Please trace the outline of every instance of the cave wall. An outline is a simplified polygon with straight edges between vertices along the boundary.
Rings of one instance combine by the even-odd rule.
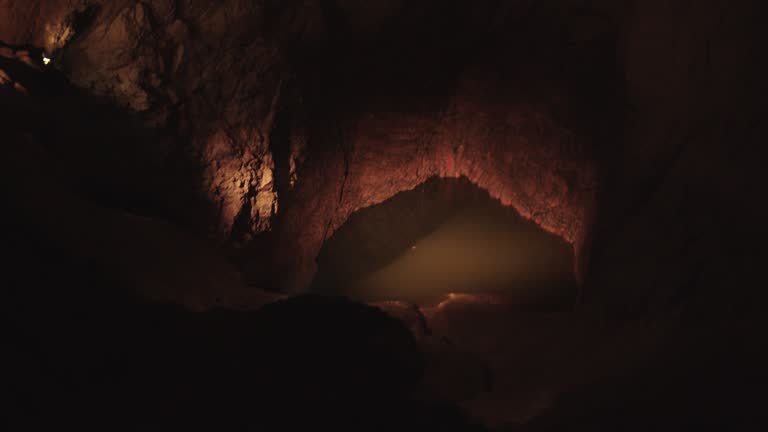
[[[11,2],[0,17],[6,25],[2,36],[8,43],[40,45],[74,84],[139,116],[143,124],[165,136],[148,160],[184,165],[187,178],[166,186],[146,187],[148,194],[176,202],[173,213],[162,216],[200,228],[224,244],[245,245],[261,233],[277,228],[275,267],[293,279],[285,284],[295,289],[307,287],[321,243],[355,210],[381,202],[395,193],[413,188],[431,176],[466,177],[547,230],[565,238],[581,255],[591,214],[593,179],[583,141],[556,117],[563,104],[552,88],[531,98],[522,84],[498,94],[494,85],[505,87],[508,80],[493,75],[494,67],[463,71],[462,58],[475,48],[462,45],[461,38],[484,27],[497,11],[491,1],[478,6],[476,14],[466,15],[457,3],[435,15],[435,4],[427,1],[408,6],[385,0],[365,9],[354,3],[293,2],[281,3],[232,0],[221,2],[156,0],[112,2],[92,1]],[[344,123],[342,134],[329,139],[301,122],[287,124],[288,143],[271,143],[277,117],[285,112],[298,117],[318,114],[316,108],[305,109],[301,102],[346,104],[345,92],[377,93],[381,78],[375,70],[383,63],[397,63],[390,51],[375,52],[377,40],[390,38],[397,52],[399,16],[406,20],[404,36],[418,39],[415,58],[439,45],[434,58],[412,65],[415,75],[436,75],[441,101],[429,110],[410,110],[408,99],[394,102],[394,106],[341,111],[331,106],[328,120]],[[531,7],[524,1],[502,10],[505,19],[524,17]],[[375,48],[362,58],[358,76],[343,76],[343,65],[353,65],[368,43]],[[317,88],[342,86],[343,79],[353,83],[336,101],[317,101],[335,96]],[[279,190],[287,166],[293,191]],[[454,24],[463,26],[442,46],[440,41]],[[408,68],[391,67],[400,77],[409,75]],[[432,60],[448,72],[423,67]],[[291,84],[295,73],[300,76],[298,85]],[[322,63],[337,65],[322,71]],[[494,31],[507,31],[497,22]],[[301,168],[308,146],[306,168]],[[359,46],[347,41],[361,38]],[[286,213],[280,214],[289,197]]]
[[[760,201],[761,168],[766,161],[765,138],[766,57],[759,41],[764,39],[765,29],[759,18],[766,16],[764,2],[742,1],[731,2],[635,1],[625,13],[619,55],[626,104],[623,109],[623,132],[619,143],[599,150],[601,171],[600,206],[588,286],[588,303],[599,304],[621,315],[685,308],[697,303],[720,314],[756,303],[760,295],[754,288],[765,280],[759,269],[766,233],[764,228],[765,206]]]
[[[524,217],[532,220],[546,230],[560,236],[573,245],[577,256],[581,254],[590,220],[594,184],[593,173],[583,148],[570,130],[555,121],[546,102],[528,103],[510,95],[499,95],[484,77],[467,77],[459,86],[444,111],[439,113],[373,112],[362,113],[347,133],[346,146],[307,167],[295,191],[295,205],[288,209],[282,220],[277,245],[277,265],[292,278],[288,289],[301,290],[308,285],[315,271],[315,259],[323,243],[354,211],[380,203],[401,191],[410,190],[432,177],[465,177],[505,205],[513,207]]]
[[[517,310],[490,312],[484,307],[468,315],[459,310],[485,303],[496,308],[495,298],[460,296],[421,311],[405,304],[382,305],[391,315],[405,317],[416,333],[452,337],[452,349],[477,346],[477,352],[494,358],[492,391],[484,383],[457,398],[486,420],[498,418],[501,426],[520,416],[509,404],[527,390],[522,417],[538,416],[565,387],[626,373],[628,368],[649,371],[594,398],[576,391],[578,402],[562,424],[579,427],[585,416],[605,419],[607,406],[635,428],[652,429],[681,411],[700,424],[723,409],[723,393],[734,396],[725,411],[735,414],[723,425],[761,411],[748,391],[760,389],[764,352],[766,207],[762,202],[766,145],[766,78],[764,1],[685,0],[547,2],[549,5],[579,4],[580,12],[541,6],[553,28],[536,28],[541,22],[527,14],[533,1],[467,2],[377,0],[375,9],[361,6],[361,2],[0,0],[0,65],[13,56],[45,71],[26,44],[45,49],[60,69],[87,95],[109,103],[104,115],[28,86],[31,98],[0,82],[0,129],[4,132],[2,175],[11,217],[11,282],[33,301],[23,323],[62,306],[54,299],[70,297],[66,284],[90,283],[76,277],[104,273],[114,279],[94,282],[94,295],[105,287],[135,284],[151,300],[172,301],[199,310],[215,306],[252,308],[276,299],[242,284],[239,273],[220,251],[202,243],[179,227],[187,217],[222,244],[244,244],[270,231],[274,240],[263,252],[271,258],[245,266],[254,270],[252,283],[262,287],[273,272],[278,272],[278,285],[301,290],[311,275],[321,243],[355,211],[409,189],[431,176],[464,176],[539,224],[574,243],[584,279],[582,304],[623,319],[643,316],[628,323],[590,318],[581,331],[570,315],[556,326],[551,316],[526,321]],[[155,216],[150,209],[135,205],[126,211],[104,210],[69,181],[91,170],[89,181],[109,185],[101,191],[122,203],[128,190],[176,203],[166,222],[137,215]],[[399,63],[407,67],[375,70],[391,59],[368,47],[411,16],[429,40]],[[111,127],[115,106],[157,136],[151,140],[117,127],[111,132],[119,137],[92,132]],[[149,173],[171,164],[184,167],[176,183],[155,183]],[[431,90],[440,95],[423,107],[418,90],[438,69],[447,69]],[[436,12],[451,8],[470,23],[459,32]],[[460,41],[486,27],[497,44],[475,53],[485,40]],[[422,80],[401,89],[391,84],[418,72]],[[305,310],[280,321],[302,327]],[[437,376],[452,378],[467,370],[464,363]],[[509,73],[529,62],[546,64],[520,74]],[[388,104],[360,103],[385,94]],[[658,422],[650,427],[636,421],[649,415]],[[500,58],[503,65],[487,64],[477,58]],[[690,311],[705,319],[678,321]],[[340,40],[360,43],[331,50]],[[51,136],[42,146],[35,133]],[[68,137],[56,136],[70,122]],[[520,355],[528,346],[541,354]],[[93,141],[81,150],[80,137]]]
[[[167,165],[183,166],[174,175],[184,177],[170,185],[157,184],[144,192],[158,196],[157,200],[178,201],[181,195],[190,202],[176,205],[175,213],[165,216],[199,229],[222,241],[238,241],[269,228],[271,218],[278,208],[276,192],[272,186],[274,166],[269,144],[269,133],[284,71],[278,50],[264,39],[264,8],[257,2],[235,0],[223,2],[158,0],[152,1],[45,1],[24,2],[6,1],[0,11],[0,39],[10,45],[31,45],[43,48],[52,59],[54,67],[63,71],[73,84],[134,114],[145,127],[157,131],[162,137],[152,150],[128,149],[125,157],[145,158],[156,167]],[[241,233],[232,233],[238,219]]]
[[[134,160],[149,160],[159,171],[167,164],[182,165],[187,176],[167,185],[142,186],[157,199],[177,202],[165,217],[175,223],[187,220],[223,244],[244,245],[270,230],[274,235],[274,260],[250,264],[255,282],[274,270],[290,281],[280,283],[298,290],[309,282],[321,244],[353,211],[378,203],[433,176],[465,176],[528,218],[574,245],[587,302],[607,303],[610,308],[661,308],[732,282],[734,267],[741,285],[760,276],[750,263],[765,236],[759,203],[764,134],[765,59],[758,43],[764,32],[759,20],[766,8],[756,0],[688,2],[684,1],[564,2],[536,6],[528,1],[455,3],[379,1],[367,8],[353,2],[188,1],[4,0],[0,4],[0,40],[21,49],[29,45],[44,49],[71,81],[90,94],[109,100],[138,117],[143,125],[163,136],[152,150],[119,149]],[[414,74],[425,82],[434,81],[439,101],[422,108],[416,83],[400,89],[386,83],[388,74],[392,83]],[[139,164],[122,169],[96,171],[106,176],[142,178],[146,167]],[[388,105],[358,103],[378,93],[392,93]],[[104,165],[96,158],[79,162],[82,167]],[[577,127],[568,112],[585,115]],[[23,55],[2,47],[3,57]]]
[[[4,23],[0,29],[0,40],[8,44],[17,45],[29,45],[43,48],[50,52],[61,47],[72,35],[67,24],[68,16],[83,3],[78,0],[36,0],[23,2],[11,0],[2,0],[0,4],[0,22]]]

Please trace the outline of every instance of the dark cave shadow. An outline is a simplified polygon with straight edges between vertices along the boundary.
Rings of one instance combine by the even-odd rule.
[[[0,57],[0,68],[28,91],[24,93],[1,88],[0,115],[5,121],[7,134],[27,137],[57,165],[57,174],[76,195],[93,204],[108,209],[171,222],[201,237],[208,233],[207,227],[217,214],[216,204],[200,193],[198,185],[202,183],[202,170],[191,156],[188,136],[177,136],[175,130],[178,120],[173,114],[167,127],[156,129],[146,125],[147,121],[154,113],[137,113],[116,105],[106,97],[96,96],[75,86],[57,65],[33,67],[15,59]]]

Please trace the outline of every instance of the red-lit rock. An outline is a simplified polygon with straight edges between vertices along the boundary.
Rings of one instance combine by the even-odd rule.
[[[3,0],[0,4],[0,40],[8,44],[15,45],[27,44],[43,48],[50,52],[63,46],[72,36],[70,15],[79,8],[82,9],[82,2],[75,0],[33,0],[25,1]]]
[[[446,111],[439,113],[409,113],[371,112],[361,114],[349,138],[349,150],[332,153],[307,168],[295,192],[296,204],[284,215],[278,252],[278,265],[291,277],[290,288],[300,290],[308,285],[315,270],[315,259],[324,241],[355,211],[381,202],[399,192],[411,189],[433,176],[448,177],[465,176],[503,204],[514,208],[522,215],[572,244],[577,257],[577,272],[583,270],[583,247],[591,221],[594,187],[594,172],[585,151],[569,129],[553,119],[552,112],[557,107],[528,103],[509,95],[499,95],[476,79],[468,78],[455,92]]]
[[[542,100],[527,99],[514,91],[499,92],[485,76],[465,73],[455,86],[445,88],[449,102],[440,112],[371,110],[355,114],[347,151],[312,151],[311,138],[304,171],[297,168],[298,157],[289,157],[293,206],[284,206],[274,181],[276,167],[269,137],[281,99],[282,83],[287,76],[283,48],[268,38],[262,23],[266,12],[262,7],[231,0],[214,4],[192,2],[182,7],[176,2],[158,0],[150,2],[44,2],[44,7],[14,5],[1,20],[18,22],[2,36],[13,42],[43,46],[48,52],[58,49],[57,62],[75,84],[141,114],[146,124],[162,129],[167,128],[183,143],[183,153],[201,174],[198,189],[212,210],[198,217],[220,241],[242,243],[271,228],[276,213],[281,213],[275,266],[293,279],[286,284],[295,290],[306,287],[314,271],[314,260],[323,242],[356,210],[379,203],[398,192],[411,189],[431,176],[466,177],[521,214],[572,244],[577,256],[577,272],[583,271],[583,247],[591,215],[594,175],[583,146],[570,129],[554,118],[560,102],[541,94]],[[289,5],[272,15],[282,17],[278,41],[291,40],[298,31],[305,45],[323,40],[325,13],[311,8],[295,10]],[[353,5],[342,4],[338,12],[370,22],[361,35],[373,32],[401,8],[396,2],[379,2],[376,9],[357,10]],[[305,139],[293,129],[290,147],[296,147]],[[85,13],[91,21],[84,29],[73,28]]]

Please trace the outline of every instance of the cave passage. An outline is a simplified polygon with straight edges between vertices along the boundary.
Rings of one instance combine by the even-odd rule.
[[[465,178],[440,178],[434,177],[412,190],[399,193],[383,203],[356,211],[325,243],[318,257],[318,270],[310,291],[326,294],[343,295],[359,301],[399,300],[423,304],[434,303],[449,293],[490,293],[502,296],[513,304],[557,306],[572,305],[576,295],[576,284],[573,272],[573,252],[571,246],[561,238],[546,232],[532,222],[524,219],[513,209],[505,206]]]

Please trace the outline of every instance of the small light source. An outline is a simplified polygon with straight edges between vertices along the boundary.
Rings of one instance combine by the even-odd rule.
[[[44,65],[46,65],[50,64],[51,60],[52,59],[48,58],[44,53],[42,56],[42,58]]]

